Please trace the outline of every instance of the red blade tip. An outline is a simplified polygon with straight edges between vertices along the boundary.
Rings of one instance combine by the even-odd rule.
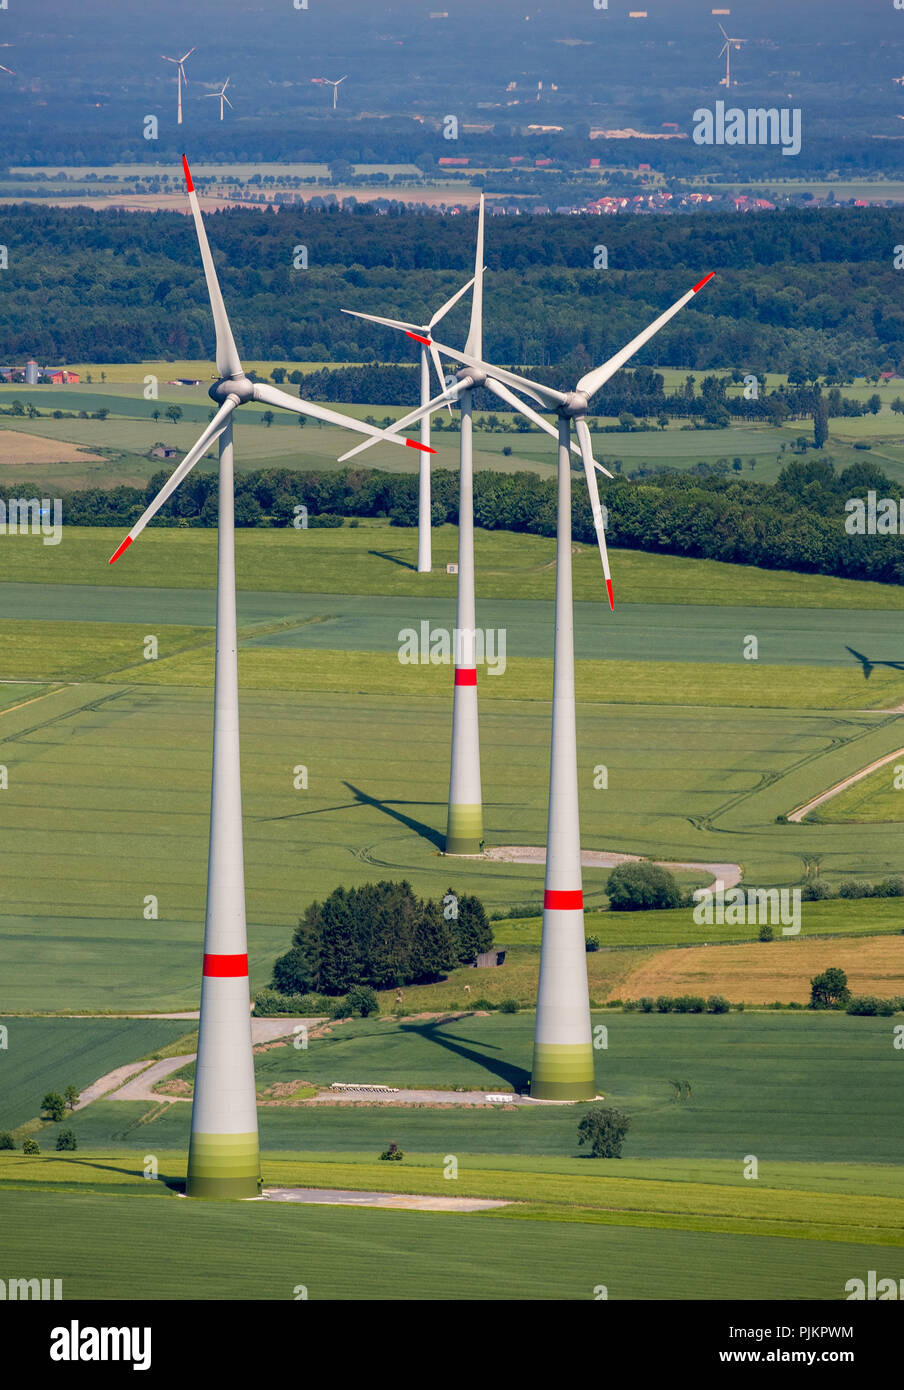
[[[429,446],[424,445],[416,440],[406,437],[405,441],[406,446],[431,454],[435,454],[436,450]]]
[[[715,272],[710,272],[696,285],[693,288],[693,293],[696,293],[714,277]]]
[[[108,563],[112,565],[132,543],[132,536],[127,536],[119,546],[111,557]]]
[[[614,611],[614,600],[613,589],[611,580],[607,578],[605,582],[611,611]]]
[[[406,330],[405,329],[406,335],[414,340],[419,342],[428,346],[432,346],[432,341],[429,337],[425,337],[416,333]]]
[[[186,181],[187,189],[189,193],[194,192],[194,186],[187,159],[187,158],[183,153],[182,158],[183,168]]]

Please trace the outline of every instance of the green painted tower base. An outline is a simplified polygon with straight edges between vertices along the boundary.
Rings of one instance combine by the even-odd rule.
[[[480,855],[482,851],[483,833],[482,808],[480,804],[473,805],[449,804],[447,830],[445,842],[445,853],[451,855]]]
[[[579,1101],[593,1099],[597,1093],[594,1073],[592,1045],[588,1043],[574,1044],[545,1044],[535,1043],[530,1093],[531,1099]]]
[[[260,1165],[258,1132],[245,1134],[204,1135],[192,1132],[190,1143],[186,1195],[193,1197],[229,1199],[245,1199],[259,1196],[260,1189]]]

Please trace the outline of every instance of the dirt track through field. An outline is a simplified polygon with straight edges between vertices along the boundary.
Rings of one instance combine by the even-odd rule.
[[[789,813],[787,820],[792,823],[799,823],[807,815],[819,806],[864,778],[874,771],[904,754],[904,748],[900,748],[875,760],[859,771],[840,781],[824,792],[804,805]]]
[[[682,869],[707,872],[726,889],[736,886],[741,881],[742,869],[739,864],[666,861],[653,861],[668,870]],[[545,864],[546,856],[545,847],[502,846],[485,849],[485,857],[497,861],[522,864]],[[631,862],[644,862],[643,857],[624,853],[586,850],[581,852],[581,863],[583,867],[613,868],[620,864]]]

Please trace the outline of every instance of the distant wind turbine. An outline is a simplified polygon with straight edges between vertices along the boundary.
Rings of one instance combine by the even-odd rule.
[[[204,94],[205,98],[210,97],[219,98],[220,102],[220,120],[224,120],[224,103],[230,107],[230,109],[234,109],[229,99],[225,94],[230,80],[228,76],[221,89],[217,91]]]
[[[1,64],[0,65],[0,70],[7,73],[11,75],[16,75],[15,70],[10,69]]]
[[[180,58],[174,58],[162,55],[163,60],[173,63],[177,66],[177,87],[178,91],[177,102],[177,124],[183,124],[182,105],[182,86],[183,80],[188,86],[188,79],[184,69],[184,64],[187,59],[195,50],[195,45],[189,51]]]
[[[730,88],[731,80],[730,53],[733,44],[736,49],[740,49],[741,44],[748,41],[747,39],[736,38],[728,36],[720,22],[718,26],[725,40],[725,43],[719,54],[720,57],[724,54],[726,58],[726,74],[719,84]]]
[[[312,82],[323,85],[329,85],[333,87],[332,109],[337,109],[338,86],[347,79],[347,75],[343,75],[340,79],[334,80],[323,78],[313,78]]]

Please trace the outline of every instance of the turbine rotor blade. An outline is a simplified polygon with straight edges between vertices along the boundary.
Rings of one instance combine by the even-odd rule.
[[[440,353],[466,366],[472,367],[489,376],[529,395],[541,405],[556,408],[569,400],[566,394],[483,361],[468,354],[457,351],[437,342],[435,345]]]
[[[461,390],[466,389],[471,382],[467,379],[433,399],[424,406],[419,407],[396,422],[390,431],[378,431],[376,437],[367,440],[347,452],[338,459],[339,463],[345,461],[400,430],[407,428],[427,416],[441,409],[446,404],[450,404]],[[437,452],[431,448],[430,453]]]
[[[371,436],[374,440],[378,439],[432,454],[436,451],[414,440],[397,434],[398,425],[385,431],[355,418],[330,410],[301,398],[294,398],[286,393],[264,383],[256,382],[253,386],[253,395],[255,400],[278,406],[298,414],[309,415],[325,422]]]
[[[240,376],[244,374],[227,315],[202,216],[186,156],[182,154],[183,165],[189,200],[198,239],[216,333],[216,367],[222,378]]]
[[[440,356],[435,344],[431,343],[428,350],[442,392],[447,393],[450,388],[447,388],[440,358]],[[450,416],[452,412],[452,404],[451,399],[448,402],[448,408]]]
[[[427,328],[428,333],[454,306],[471,287],[475,282],[475,276],[470,281],[459,289],[442,307],[435,312],[429,321]]]
[[[485,200],[481,192],[479,205],[478,224],[470,324],[464,351],[478,358],[482,357],[483,351],[482,326],[484,253],[484,232]]]
[[[238,397],[229,396],[205,430],[137,521],[111,557],[108,563],[113,564],[143,530],[206,451],[209,446],[225,429],[228,419],[239,403]]]
[[[384,326],[393,327],[405,332],[422,330],[422,325],[400,321],[352,310],[342,309],[342,313],[380,324]]]
[[[485,388],[529,419],[540,428],[558,440],[558,429],[524,402],[500,382],[489,376],[484,384]],[[579,448],[572,442],[570,446],[573,452],[580,454]]]
[[[609,566],[603,518],[592,453],[592,444],[589,430],[584,419],[578,416],[575,422],[590,500],[592,515],[602,563],[610,609],[614,612],[614,598]]]
[[[686,305],[713,276],[716,272],[711,272],[623,348],[606,362],[583,376],[577,384],[577,390],[585,394],[588,398],[592,397],[609,378],[647,342],[676,314]]]

